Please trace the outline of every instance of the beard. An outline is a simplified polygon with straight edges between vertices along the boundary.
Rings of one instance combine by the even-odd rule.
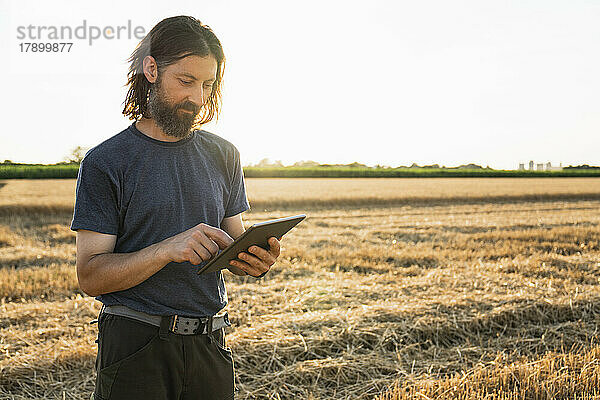
[[[172,105],[168,102],[166,94],[164,92],[159,78],[154,85],[150,86],[148,101],[148,111],[150,115],[154,120],[157,125],[166,135],[178,138],[184,138],[188,136],[194,123],[199,111],[199,107],[192,103],[187,101],[183,103]],[[188,112],[179,111],[180,109],[192,111]]]

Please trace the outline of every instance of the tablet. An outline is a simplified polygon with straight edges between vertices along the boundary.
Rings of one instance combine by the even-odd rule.
[[[270,220],[254,224],[250,227],[232,243],[226,248],[219,252],[218,254],[199,269],[198,273],[213,272],[230,267],[229,261],[238,259],[239,252],[248,252],[249,247],[256,245],[268,250],[270,247],[268,243],[268,239],[273,236],[280,240],[282,236],[303,220],[307,216],[304,214]]]

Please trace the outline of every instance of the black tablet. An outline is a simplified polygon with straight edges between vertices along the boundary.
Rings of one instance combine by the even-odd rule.
[[[226,248],[219,252],[218,254],[199,269],[198,273],[211,272],[215,272],[230,267],[229,262],[238,258],[239,252],[248,252],[248,248],[255,244],[267,250],[270,248],[267,240],[271,237],[275,237],[280,241],[282,236],[303,220],[307,216],[303,214],[293,216],[266,221],[254,224],[249,228],[232,243]]]

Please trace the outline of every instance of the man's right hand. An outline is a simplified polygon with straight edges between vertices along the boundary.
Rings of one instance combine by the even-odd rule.
[[[218,228],[202,223],[172,237],[167,238],[160,242],[161,250],[168,260],[174,262],[189,262],[193,265],[198,265],[205,261],[209,260],[214,256],[218,254],[219,249],[224,249],[234,241],[228,233]]]

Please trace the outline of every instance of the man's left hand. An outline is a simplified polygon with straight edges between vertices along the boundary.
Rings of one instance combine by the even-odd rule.
[[[280,241],[278,241],[276,237],[271,237],[268,241],[270,247],[268,251],[256,245],[251,246],[248,250],[249,253],[245,252],[238,253],[238,259],[230,261],[230,265],[232,265],[239,268],[251,276],[258,277],[263,274],[266,273],[275,262],[280,253]]]

